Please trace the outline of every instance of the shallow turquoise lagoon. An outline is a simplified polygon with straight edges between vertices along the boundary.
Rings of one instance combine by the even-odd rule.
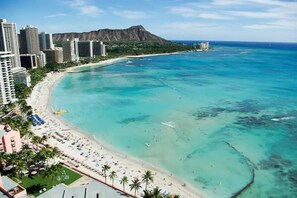
[[[118,150],[140,158],[155,166],[162,167],[207,193],[212,197],[229,197],[246,185],[251,179],[253,170],[255,174],[255,183],[240,197],[297,197],[297,51],[293,50],[246,47],[231,47],[217,46],[212,50],[204,53],[192,52],[177,55],[150,57],[139,59],[131,59],[105,67],[99,68],[94,67],[84,71],[67,75],[56,87],[51,98],[52,107],[56,109],[65,108],[70,112],[62,116],[67,121],[112,145]]]

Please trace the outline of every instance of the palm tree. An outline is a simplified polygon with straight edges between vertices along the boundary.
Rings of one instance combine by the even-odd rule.
[[[34,158],[35,154],[32,149],[27,146],[29,145],[23,145],[22,150],[20,153],[21,159],[27,164],[25,165],[29,165],[29,164],[32,160]]]
[[[142,177],[143,181],[145,181],[146,184],[145,189],[147,189],[147,184],[148,186],[149,182],[153,182],[154,179],[152,174],[150,170],[147,170]]]
[[[129,183],[128,182],[128,178],[125,176],[123,176],[123,177],[120,181],[121,184],[123,184],[123,191],[125,191],[125,184]]]
[[[14,171],[13,171],[15,176],[18,177],[22,177],[24,175],[24,171],[28,170],[27,169],[27,166],[25,161],[24,161],[20,158],[16,159],[14,159],[14,165],[15,163]]]
[[[35,160],[37,163],[38,161],[40,165],[41,163],[43,167],[46,164],[47,160],[53,157],[52,154],[52,148],[48,147],[43,147],[35,156]]]
[[[105,184],[106,182],[107,174],[106,173],[110,168],[111,167],[107,165],[103,165],[102,170],[103,173],[105,178]]]
[[[0,171],[1,171],[5,168],[7,159],[8,159],[8,155],[6,153],[2,152],[0,154]]]
[[[130,186],[130,190],[134,190],[133,189],[135,190],[134,196],[136,196],[136,192],[141,188],[140,182],[138,178],[135,178],[129,186]]]
[[[26,137],[27,143],[28,144],[29,144],[29,140],[34,136],[33,132],[31,130],[27,130],[27,132],[26,130],[24,136]]]
[[[57,164],[46,168],[43,172],[42,174],[44,178],[50,179],[49,180],[50,184],[56,179],[60,181],[63,181],[64,178],[60,179],[62,178],[59,176],[63,176],[64,170],[63,171],[63,166],[61,164]]]
[[[162,198],[161,189],[159,187],[155,187],[152,191],[152,194],[153,198]]]
[[[152,196],[152,192],[148,190],[144,190],[143,193],[142,195],[141,193],[141,197],[144,198],[154,198]]]
[[[47,141],[48,138],[44,135],[40,138],[40,143],[42,144],[46,141]]]
[[[116,172],[114,171],[112,171],[109,176],[112,181],[112,187],[114,184],[114,178],[118,177],[117,176]]]
[[[60,154],[60,152],[58,148],[57,147],[53,147],[55,148],[52,148],[51,155],[51,157],[58,157]]]
[[[37,148],[39,148],[37,146],[40,142],[41,138],[38,136],[33,136],[32,141],[32,142],[35,146],[35,149],[38,150]]]

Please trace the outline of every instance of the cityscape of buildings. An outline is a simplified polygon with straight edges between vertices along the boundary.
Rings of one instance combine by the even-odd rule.
[[[0,108],[4,105],[12,103],[17,100],[15,90],[15,83],[22,83],[29,87],[31,86],[31,80],[29,70],[38,68],[39,67],[46,67],[46,63],[53,63],[76,62],[82,59],[88,58],[92,58],[96,56],[106,56],[105,45],[101,41],[80,41],[76,38],[61,43],[62,47],[56,47],[53,43],[52,34],[44,32],[39,33],[36,27],[29,25],[20,29],[18,34],[16,23],[8,22],[4,19],[0,19]],[[0,153],[10,154],[20,152],[22,148],[22,143],[20,133],[18,130],[13,129],[8,125],[0,125]],[[15,197],[28,197],[27,194],[26,189],[19,185],[10,178],[0,174],[0,196]]]
[[[9,22],[5,19],[0,19],[0,94],[0,106],[14,102],[16,98],[14,87],[14,83],[22,83],[30,87],[31,85],[31,80],[28,70],[40,67],[45,67],[47,63],[61,63],[69,61],[73,61],[75,62],[85,58],[92,58],[96,56],[106,56],[106,50],[103,42],[97,41],[81,41],[77,38],[63,42],[62,43],[62,47],[54,47],[52,34],[44,32],[39,33],[38,28],[31,25],[28,25],[20,29],[19,34],[17,31],[17,23]]]

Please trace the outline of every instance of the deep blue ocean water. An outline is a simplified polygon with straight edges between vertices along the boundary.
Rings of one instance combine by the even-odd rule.
[[[62,115],[64,119],[110,144],[120,151],[128,153],[169,171],[213,197],[229,197],[248,183],[254,170],[256,180],[241,197],[297,197],[297,44],[224,42],[211,42],[215,49],[207,52],[189,52],[176,55],[149,57],[138,59],[132,59],[105,67],[90,67],[79,73],[68,74],[56,87],[51,100],[54,109],[67,109],[70,113]]]

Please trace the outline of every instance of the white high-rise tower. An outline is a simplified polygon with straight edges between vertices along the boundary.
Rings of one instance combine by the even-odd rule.
[[[12,67],[21,67],[19,51],[19,45],[17,32],[16,27],[16,23],[7,22],[5,19],[0,19],[0,51],[11,51],[14,55],[12,58]]]
[[[14,83],[13,79],[12,70],[12,58],[14,55],[9,51],[5,51],[7,52],[0,51],[0,106],[6,104],[10,103],[14,101],[16,96],[15,95]]]
[[[40,50],[51,49],[55,48],[54,47],[53,43],[52,34],[44,32],[42,32],[39,34],[39,38]]]

